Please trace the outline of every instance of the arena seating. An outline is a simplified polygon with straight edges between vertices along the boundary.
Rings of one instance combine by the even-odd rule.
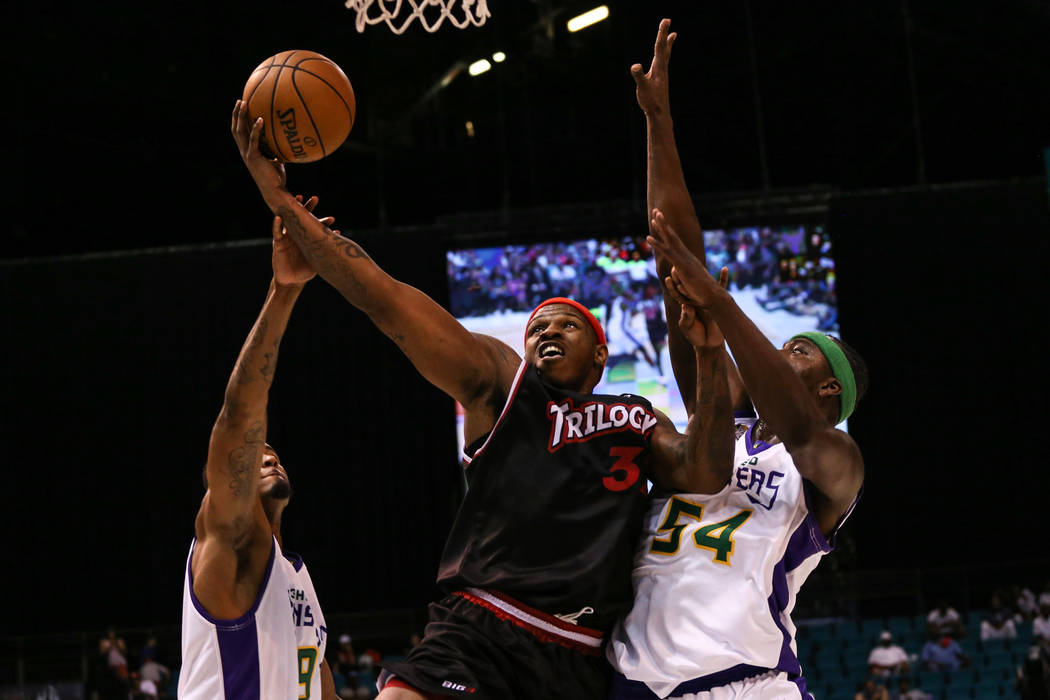
[[[906,617],[901,616],[857,621],[824,621],[800,624],[796,637],[798,654],[809,689],[818,700],[851,700],[869,676],[867,661],[870,650],[878,644],[879,635],[885,628],[892,632],[895,643],[903,647],[912,659],[911,684],[939,700],[977,700],[1006,697],[1017,697],[1014,687],[1016,671],[1031,643],[1031,623],[1018,624],[1018,637],[1011,640],[980,640],[980,623],[984,611],[971,611],[966,617],[966,636],[958,641],[971,662],[968,667],[952,672],[922,671],[919,658],[926,639],[926,621],[924,616]],[[892,677],[881,682],[892,691],[900,678]]]

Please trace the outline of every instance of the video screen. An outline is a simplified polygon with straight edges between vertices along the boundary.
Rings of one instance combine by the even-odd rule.
[[[470,331],[497,337],[524,356],[524,329],[530,313],[541,301],[554,296],[570,297],[586,305],[602,323],[607,336],[609,355],[604,377],[594,392],[611,394],[632,393],[646,397],[684,432],[688,418],[670,366],[662,293],[651,249],[642,238],[599,238],[562,242],[452,250],[446,252],[451,312]],[[751,227],[704,231],[708,268],[715,276],[723,265],[729,268],[729,290],[740,306],[777,348],[797,333],[814,330],[838,334],[835,266],[830,239],[822,225],[780,227]],[[463,448],[463,410],[457,404],[457,426],[460,454]]]

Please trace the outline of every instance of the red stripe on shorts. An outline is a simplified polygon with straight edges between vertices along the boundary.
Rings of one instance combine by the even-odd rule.
[[[505,595],[490,591],[485,592],[523,613],[533,616],[554,627],[565,629],[573,634],[584,635],[597,641],[593,646],[558,634],[556,630],[545,630],[515,615],[513,611],[502,608],[467,591],[454,591],[453,594],[461,597],[487,610],[502,620],[508,621],[525,630],[542,642],[558,644],[590,656],[599,656],[602,633],[596,630],[578,626],[529,607]]]

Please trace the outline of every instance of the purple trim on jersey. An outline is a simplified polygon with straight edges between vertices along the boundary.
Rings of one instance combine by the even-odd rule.
[[[222,668],[224,691],[224,700],[258,700],[261,696],[261,680],[256,621],[253,614],[246,625],[234,628],[217,628],[216,632]]]
[[[786,579],[785,564],[783,558],[774,568],[772,581],[773,587],[773,592],[768,599],[768,605],[772,619],[782,634],[783,638],[780,656],[776,668],[781,671],[785,671],[793,678],[801,675],[801,667],[798,659],[791,647],[792,637],[781,620],[781,612],[786,608],[789,601],[790,593]]]
[[[802,700],[813,700],[813,696],[808,691],[806,680],[803,676],[800,676],[790,680],[798,687]]]
[[[772,669],[744,664],[740,664],[728,669],[686,681],[675,687],[669,696],[678,696],[690,693],[699,693],[767,673]],[[609,698],[613,700],[652,700],[660,698],[644,682],[628,679],[621,673],[616,673],[613,678]]]
[[[304,563],[302,558],[299,554],[286,550],[282,549],[282,555],[293,567],[296,573],[300,571]]]
[[[792,534],[790,538],[781,563],[787,571],[792,571],[799,567],[803,562],[814,554],[831,552],[834,546],[825,538],[821,532],[815,515],[810,511]]]
[[[816,488],[807,480],[803,480],[803,493],[808,514],[803,524],[809,523],[813,539],[823,542],[825,547],[824,552],[831,552],[834,548],[836,535],[857,505],[863,493],[863,483],[857,495],[843,514],[837,521],[828,537],[824,536],[820,529],[813,511],[810,496],[810,488]],[[793,570],[798,564],[793,566],[789,565],[788,570]],[[798,531],[792,535],[792,543]],[[787,551],[791,551],[791,542]]]
[[[193,589],[192,557],[196,542],[196,537],[192,542],[190,555],[187,561],[187,572],[189,579],[189,589],[191,601],[199,614],[207,621],[216,626],[217,630],[237,630],[247,626],[250,621],[254,630],[254,616],[257,611],[267,587],[268,581],[273,568],[277,544],[275,538],[271,537],[273,545],[270,553],[269,560],[256,597],[251,608],[240,617],[230,620],[217,619],[211,616],[197,598]]]
[[[746,450],[749,456],[753,456],[773,446],[773,445],[760,440],[758,448],[753,448],[754,439],[753,432],[757,423],[757,422],[750,425],[744,437]]]

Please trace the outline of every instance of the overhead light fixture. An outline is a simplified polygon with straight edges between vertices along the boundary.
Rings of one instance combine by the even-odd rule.
[[[567,22],[567,27],[570,32],[575,32],[586,27],[606,19],[609,15],[609,11],[608,6],[603,5],[586,12],[571,19]]]
[[[492,56],[492,60],[497,63],[503,62],[506,58],[506,54],[501,51],[497,51]]]
[[[486,59],[481,59],[476,61],[469,66],[468,71],[471,76],[476,76],[491,69],[491,63]]]

